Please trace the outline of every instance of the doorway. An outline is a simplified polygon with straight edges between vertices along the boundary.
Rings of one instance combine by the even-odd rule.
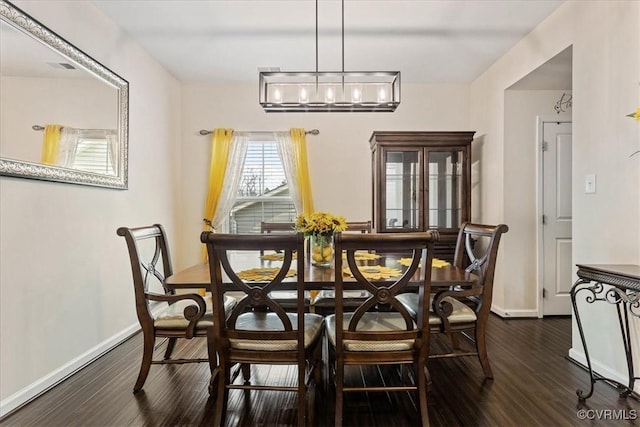
[[[538,190],[539,210],[539,269],[540,275],[539,288],[541,315],[569,315],[571,311],[570,291],[573,281],[572,243],[572,125],[570,120],[561,120],[557,118],[548,119],[538,118],[539,165],[538,176],[540,177]]]

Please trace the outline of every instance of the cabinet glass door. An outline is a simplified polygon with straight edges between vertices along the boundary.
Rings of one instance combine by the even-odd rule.
[[[431,150],[427,151],[428,171],[428,217],[429,227],[446,228],[456,228],[460,226],[461,222],[463,202],[463,178],[462,173],[464,156],[462,151],[440,151]]]
[[[422,202],[420,180],[421,151],[416,150],[408,151],[392,150],[384,151],[384,186],[385,184],[382,218],[384,222],[384,228],[388,231],[413,231],[422,229],[420,217],[420,207]]]

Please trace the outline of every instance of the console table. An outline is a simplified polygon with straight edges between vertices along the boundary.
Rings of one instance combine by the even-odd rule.
[[[640,318],[640,265],[587,265],[577,264],[578,269],[577,274],[579,278],[571,289],[570,294],[590,377],[590,390],[586,394],[581,390],[576,390],[579,400],[584,401],[593,394],[595,382],[601,380],[613,383],[619,388],[621,397],[626,397],[632,393],[635,381],[640,379],[634,375],[632,351],[632,339],[629,327],[629,316],[634,316]],[[621,332],[629,376],[628,384],[623,384],[617,381],[594,374],[591,363],[584,332],[577,304],[576,297],[581,291],[586,293],[586,302],[590,304],[599,301],[603,301],[615,305]],[[612,286],[605,289],[604,284]]]

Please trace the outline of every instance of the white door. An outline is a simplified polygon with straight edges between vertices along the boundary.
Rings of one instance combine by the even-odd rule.
[[[569,293],[573,280],[572,251],[572,128],[571,122],[543,122],[543,141],[542,172],[543,176],[542,195],[543,228],[542,232],[543,242],[542,273],[543,281],[543,315],[567,315],[571,313],[571,306]]]

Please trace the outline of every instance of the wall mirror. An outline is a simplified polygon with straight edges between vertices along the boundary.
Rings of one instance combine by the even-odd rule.
[[[78,49],[17,7],[4,0],[0,0],[0,175],[28,178],[122,189],[126,189],[128,184],[128,82],[123,79]]]

